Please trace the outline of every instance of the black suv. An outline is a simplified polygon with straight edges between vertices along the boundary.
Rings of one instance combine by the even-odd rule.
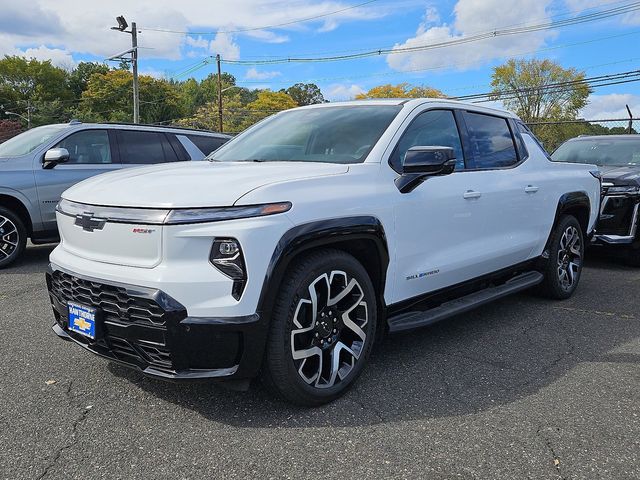
[[[559,147],[552,155],[553,161],[594,164],[600,166],[603,177],[602,192],[603,198],[594,243],[603,246],[611,246],[625,249],[633,266],[640,266],[640,230],[638,226],[640,220],[640,135],[631,134],[627,135],[597,136],[582,136],[569,140]]]

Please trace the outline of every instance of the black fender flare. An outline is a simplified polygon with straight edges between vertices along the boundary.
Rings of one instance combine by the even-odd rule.
[[[380,262],[380,277],[378,286],[374,285],[378,291],[378,297],[384,302],[384,288],[389,260],[388,246],[384,229],[379,219],[373,216],[353,216],[336,218],[310,222],[293,227],[282,236],[275,248],[268,266],[259,299],[257,310],[261,317],[267,316],[272,308],[275,297],[274,291],[280,285],[286,271],[293,260],[300,254],[314,248],[333,245],[353,240],[369,240],[375,243]]]
[[[579,209],[586,209],[587,213],[586,223],[584,226],[585,234],[588,235],[592,232],[588,232],[589,225],[588,225],[591,214],[591,202],[585,191],[577,191],[563,194],[559,199],[554,222],[554,227],[561,215],[572,210]]]

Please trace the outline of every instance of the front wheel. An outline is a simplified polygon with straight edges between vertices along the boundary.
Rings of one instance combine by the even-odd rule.
[[[549,259],[544,272],[545,277],[541,286],[541,291],[545,296],[556,299],[566,299],[572,296],[576,289],[582,272],[585,247],[584,238],[581,226],[576,218],[570,215],[565,215],[559,219],[552,233],[549,244]]]
[[[353,383],[361,372],[369,356],[376,332],[377,312],[374,289],[366,270],[355,258],[339,250],[321,250],[304,257],[288,270],[278,295],[272,317],[264,367],[264,378],[270,388],[290,402],[306,406],[317,406],[331,401],[342,395]]]
[[[8,266],[20,257],[26,246],[27,234],[26,230],[22,221],[15,213],[3,207],[0,207],[0,269]]]

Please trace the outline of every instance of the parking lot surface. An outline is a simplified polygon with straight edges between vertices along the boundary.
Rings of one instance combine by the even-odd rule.
[[[146,378],[136,372],[95,357],[74,344],[61,341],[51,331],[52,317],[43,276],[51,247],[30,247],[23,262],[0,273],[0,478],[311,478],[575,478],[640,479],[640,271],[602,258],[590,259],[575,297],[565,302],[552,302],[527,294],[517,295],[429,328],[387,338],[375,353],[359,382],[345,397],[325,407],[310,410],[293,407],[273,399],[258,386],[242,394],[209,384],[172,384]]]

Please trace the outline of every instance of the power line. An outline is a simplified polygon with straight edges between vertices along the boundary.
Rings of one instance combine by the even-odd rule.
[[[633,2],[626,5],[579,16],[568,19],[548,22],[516,28],[498,29],[491,31],[431,44],[427,44],[408,47],[389,47],[347,54],[321,57],[288,57],[260,60],[223,60],[225,64],[236,65],[266,65],[288,63],[309,63],[351,60],[386,55],[407,53],[423,51],[464,44],[505,36],[509,36],[553,29],[593,22],[640,10],[640,2]]]
[[[158,28],[140,28],[143,30],[165,33],[195,35],[206,35],[229,34],[248,32],[276,28],[319,19],[334,15],[373,3],[380,0],[369,0],[364,2],[337,10],[330,12],[277,24],[267,25],[259,27],[255,27],[224,31],[224,30],[198,32],[181,31]]]

